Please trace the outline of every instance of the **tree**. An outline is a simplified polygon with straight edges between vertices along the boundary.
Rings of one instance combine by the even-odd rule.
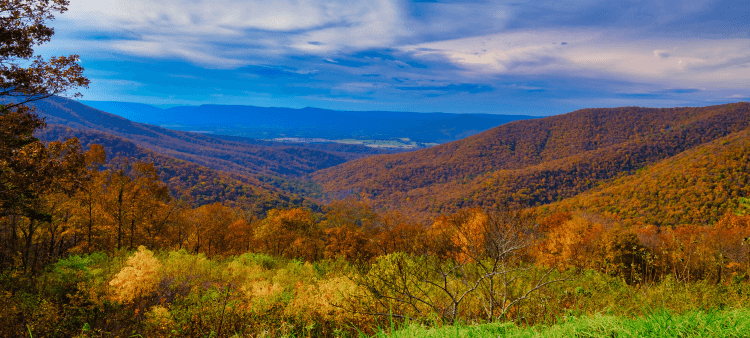
[[[527,301],[550,285],[565,280],[551,278],[555,267],[544,270],[537,269],[531,264],[528,251],[537,245],[539,238],[538,227],[531,212],[520,210],[506,205],[489,212],[478,210],[463,211],[437,220],[429,231],[428,236],[432,242],[422,254],[397,253],[379,257],[371,264],[358,266],[357,282],[371,293],[374,305],[363,312],[400,318],[419,318],[431,313],[440,315],[445,322],[452,323],[462,318],[469,320],[480,318],[489,321],[509,318],[510,310],[520,308],[522,302]],[[482,313],[471,313],[468,302],[481,303]]]
[[[53,156],[75,150],[77,141],[64,142],[61,149],[49,149],[33,136],[34,131],[45,126],[44,121],[38,117],[28,103],[64,93],[75,87],[86,87],[90,81],[82,75],[83,69],[78,63],[78,55],[51,57],[48,61],[34,54],[34,47],[50,41],[55,29],[46,26],[46,22],[54,19],[54,14],[67,11],[68,0],[0,0],[0,216],[13,215],[23,215],[38,219],[43,216],[34,213],[31,207],[40,194],[39,187],[51,186],[53,181],[62,177],[65,181],[73,181],[74,177],[66,171],[70,165],[57,159]]]
[[[46,26],[46,21],[54,20],[54,13],[66,12],[69,0],[0,0],[0,97],[14,99],[2,108],[3,113],[23,107],[26,103],[43,99],[66,92],[75,87],[88,86],[89,80],[82,76],[83,69],[78,63],[78,55],[51,57],[47,62],[40,55],[34,55],[34,46],[49,42],[54,32],[53,28]]]
[[[193,250],[197,253],[202,252],[210,256],[220,253],[226,253],[228,244],[228,229],[235,220],[235,214],[232,209],[216,201],[215,203],[201,206],[191,211],[192,217],[191,221],[193,226],[192,236]]]
[[[98,168],[106,163],[106,153],[101,145],[93,144],[90,149],[86,154],[86,163],[88,175],[87,179],[78,191],[78,199],[81,203],[81,207],[79,211],[85,213],[85,225],[81,232],[84,233],[86,238],[84,251],[88,252],[92,252],[94,248],[93,242],[94,226],[96,215],[102,213],[101,208],[97,208],[98,199],[101,199],[103,194],[102,189],[104,176]]]
[[[315,216],[311,211],[299,208],[291,209],[273,209],[268,212],[266,218],[255,228],[254,238],[262,252],[277,256],[281,256],[289,258],[297,258],[312,261],[322,258],[324,251],[323,232]]]
[[[113,168],[104,172],[103,187],[104,211],[113,221],[111,233],[117,234],[113,244],[117,249],[128,247],[132,250],[145,240],[149,245],[153,245],[164,231],[176,207],[176,203],[170,203],[169,191],[165,184],[161,182],[153,163],[137,162],[131,164],[127,158],[115,158],[110,162]]]

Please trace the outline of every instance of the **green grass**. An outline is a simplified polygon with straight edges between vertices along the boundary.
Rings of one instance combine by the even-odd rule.
[[[416,325],[410,325],[405,328],[389,334],[384,332],[377,334],[378,338],[468,338],[493,337],[661,337],[750,337],[750,308],[718,311],[693,311],[682,314],[674,314],[667,311],[657,311],[644,317],[628,318],[606,315],[597,315],[565,319],[554,325],[543,325],[532,327],[520,327],[510,323],[498,323],[470,326],[460,325],[437,328],[427,328]]]

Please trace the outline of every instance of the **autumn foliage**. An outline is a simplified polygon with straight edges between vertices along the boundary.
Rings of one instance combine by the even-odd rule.
[[[748,102],[708,107],[659,109],[632,107],[604,109],[586,109],[547,118],[512,122],[468,138],[419,151],[359,159],[314,173],[313,178],[329,192],[353,192],[369,198],[376,207],[390,208],[422,221],[466,208],[479,207],[489,208],[499,201],[507,200],[529,205],[543,205],[572,197],[619,177],[624,176],[690,149],[748,129]]]

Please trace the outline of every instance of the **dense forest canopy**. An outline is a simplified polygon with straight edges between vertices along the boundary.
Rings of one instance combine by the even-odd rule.
[[[528,205],[541,205],[571,197],[621,176],[631,174],[638,170],[697,146],[746,129],[750,121],[747,103],[695,108],[652,109],[631,107],[611,109],[587,109],[548,118],[513,122],[472,137],[420,151],[361,159],[316,172],[312,177],[328,192],[348,191],[372,200],[377,207],[396,209],[422,219],[428,219],[442,212],[451,212],[467,207],[488,207],[500,201],[511,201]]]

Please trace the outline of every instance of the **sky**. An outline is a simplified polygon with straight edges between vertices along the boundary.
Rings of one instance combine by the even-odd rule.
[[[78,54],[92,85],[82,91],[84,100],[138,102],[164,107],[178,105],[227,104],[301,108],[314,107],[342,110],[357,110],[552,115],[583,108],[630,106],[664,107],[709,105],[750,100],[750,1],[558,0],[549,1],[345,0],[70,0],[69,12],[56,16],[54,40],[38,49],[44,55]]]

